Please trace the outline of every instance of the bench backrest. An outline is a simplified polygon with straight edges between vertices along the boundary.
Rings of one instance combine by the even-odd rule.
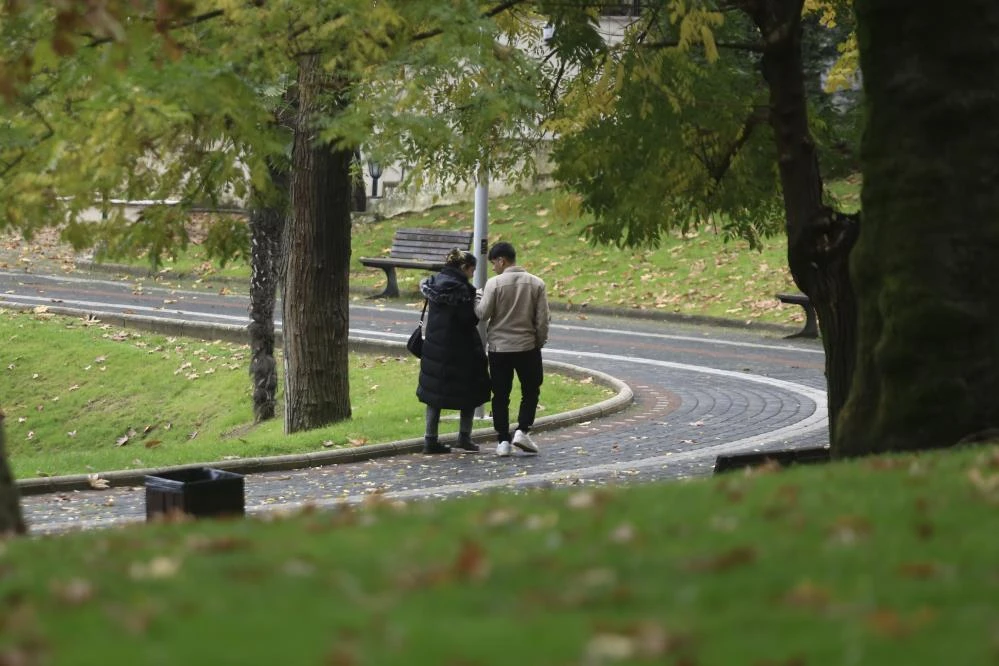
[[[474,232],[408,228],[403,228],[396,231],[390,253],[390,258],[443,263],[449,251],[456,247],[463,250],[468,250],[471,245]]]

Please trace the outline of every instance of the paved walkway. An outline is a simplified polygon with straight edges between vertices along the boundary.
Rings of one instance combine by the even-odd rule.
[[[549,416],[536,437],[542,455],[496,458],[488,444],[481,453],[426,456],[414,453],[418,439],[370,449],[381,457],[353,463],[256,473],[246,476],[246,510],[251,514],[360,501],[373,493],[399,499],[432,497],[546,486],[640,482],[708,475],[718,453],[824,445],[828,438],[821,343],[813,340],[784,341],[781,331],[688,324],[642,318],[557,312],[553,314],[552,338],[544,358],[609,376],[630,404],[608,416],[609,405],[563,417]],[[73,312],[95,312],[106,322],[119,317],[154,327],[193,326],[227,327],[238,334],[246,320],[246,297],[169,290],[169,296],[148,287],[138,294],[118,281],[0,274],[0,304],[27,306],[43,304]],[[125,486],[102,491],[66,489],[23,497],[26,517],[35,533],[104,526],[144,519],[144,489],[138,479]],[[417,314],[410,306],[359,305],[351,308],[351,339],[394,345],[400,350]],[[386,448],[398,454],[385,458]]]

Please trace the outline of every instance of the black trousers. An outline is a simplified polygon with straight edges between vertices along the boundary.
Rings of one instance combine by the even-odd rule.
[[[541,349],[518,352],[489,352],[489,366],[493,395],[491,404],[493,425],[497,435],[497,441],[510,441],[509,402],[515,373],[520,384],[521,394],[517,425],[519,429],[525,432],[529,431],[535,420],[543,377]]]

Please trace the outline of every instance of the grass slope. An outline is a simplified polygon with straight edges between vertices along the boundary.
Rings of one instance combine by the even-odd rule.
[[[15,540],[0,546],[0,663],[64,664],[336,664],[340,665],[657,664],[777,666],[991,664],[999,660],[999,447],[891,457],[660,485],[490,495],[451,501],[397,505],[375,497],[368,506],[275,519],[164,524],[66,536]]]

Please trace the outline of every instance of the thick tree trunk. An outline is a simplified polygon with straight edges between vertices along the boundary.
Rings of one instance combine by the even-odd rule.
[[[999,217],[999,27],[999,5],[993,0],[957,0],[947,4],[910,2],[906,0],[857,0],[858,35],[869,118],[862,146],[864,227],[851,263],[859,308],[857,372],[848,401],[841,415],[833,445],[847,455],[944,447],[999,427]]]
[[[753,4],[750,13],[761,32],[765,45],[763,68],[770,92],[771,120],[778,151],[778,162],[785,205],[789,266],[796,284],[812,301],[819,319],[825,353],[829,416],[831,429],[847,395],[854,369],[856,306],[848,271],[848,258],[856,238],[859,218],[839,214],[822,204],[823,185],[816,148],[809,128],[801,44],[801,0],[772,0]]]
[[[331,83],[315,56],[304,56],[299,60],[298,105],[292,159],[291,193],[292,213],[285,232],[286,274],[283,283],[283,330],[285,369],[285,433],[291,433],[316,428],[346,419],[351,415],[348,374],[348,289],[350,246],[350,211],[352,184],[350,175],[351,149],[335,149],[318,138],[314,121],[323,101],[331,96]]]
[[[255,423],[271,419],[275,416],[277,382],[277,368],[274,354],[275,338],[274,314],[282,238],[287,210],[287,197],[288,183],[287,174],[271,170],[271,177],[274,191],[266,196],[254,196],[254,206],[250,214],[251,249],[250,316],[251,322],[248,327],[251,351],[250,375],[253,388],[253,406]]]
[[[5,432],[4,415],[0,411],[0,536],[12,534],[22,534],[27,531],[21,512],[19,492],[8,464],[5,443]]]

